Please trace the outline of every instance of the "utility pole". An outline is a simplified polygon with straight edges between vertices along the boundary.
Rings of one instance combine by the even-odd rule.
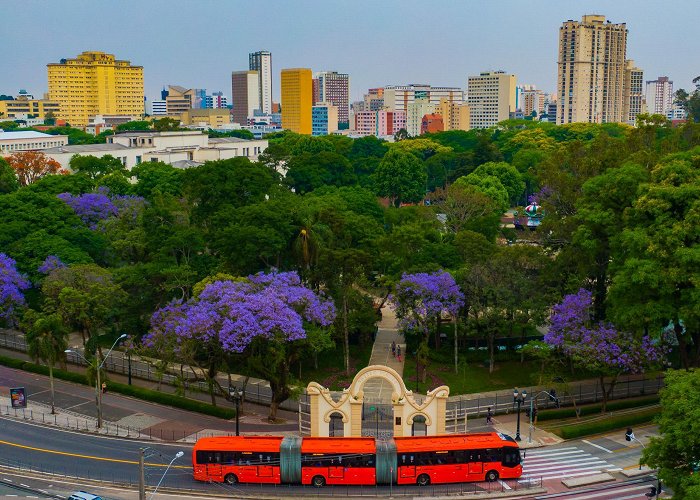
[[[145,487],[145,463],[144,465],[145,448],[140,448],[139,453],[139,500],[146,500]]]

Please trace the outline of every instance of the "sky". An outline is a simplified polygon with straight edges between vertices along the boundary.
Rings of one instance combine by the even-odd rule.
[[[145,92],[148,99],[159,99],[160,89],[169,84],[231,93],[230,72],[248,69],[248,53],[260,50],[272,51],[273,99],[279,100],[279,73],[282,68],[307,67],[315,71],[336,71],[350,74],[352,100],[360,100],[368,88],[415,83],[466,88],[467,76],[490,70],[502,70],[516,75],[518,84],[533,84],[546,91],[556,91],[558,28],[568,19],[580,20],[583,14],[602,14],[615,23],[626,23],[628,30],[627,56],[643,69],[646,81],[668,75],[676,88],[692,88],[692,79],[700,74],[700,37],[696,36],[700,5],[697,0],[245,0],[0,0],[4,41],[0,53],[0,94],[14,95],[22,88],[39,97],[48,90],[46,64],[90,50],[110,53],[144,67]]]

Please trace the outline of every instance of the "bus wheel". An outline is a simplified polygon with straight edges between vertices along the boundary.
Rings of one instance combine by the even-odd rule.
[[[238,483],[238,479],[236,475],[232,473],[229,473],[224,477],[224,481],[229,485],[233,485]]]
[[[426,486],[430,484],[430,477],[426,474],[422,474],[418,476],[417,481],[417,485],[422,486]]]
[[[313,477],[312,482],[313,486],[319,488],[325,486],[326,482],[325,478],[322,476],[318,475]]]
[[[498,480],[499,476],[498,472],[494,470],[492,470],[486,473],[486,481],[490,482],[494,482]]]

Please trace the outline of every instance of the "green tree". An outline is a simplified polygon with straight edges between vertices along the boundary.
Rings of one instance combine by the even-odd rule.
[[[207,130],[207,135],[211,138],[215,138],[234,137],[248,140],[252,140],[255,138],[253,134],[250,130],[245,129],[226,131],[228,132],[219,132],[212,129]]]
[[[4,158],[0,157],[0,195],[7,193],[10,193],[17,190],[19,188],[19,184],[14,169],[10,165]]]
[[[343,186],[355,184],[357,180],[350,162],[344,157],[334,152],[322,151],[315,154],[305,153],[292,157],[287,165],[286,179],[289,185],[294,188],[297,193],[303,194],[325,185]]]
[[[454,182],[453,186],[465,188],[473,187],[472,188],[488,197],[491,201],[494,210],[501,214],[509,208],[509,197],[507,189],[503,185],[498,177],[486,174],[478,174],[476,171],[466,176],[461,177]]]
[[[499,179],[506,190],[508,195],[510,206],[515,206],[520,199],[525,188],[525,184],[523,181],[522,176],[515,167],[505,162],[487,162],[477,167],[471,175],[478,176],[490,175]]]
[[[120,132],[143,131],[147,131],[151,130],[151,122],[147,121],[131,121],[121,124],[117,125],[116,131]]]
[[[45,279],[42,285],[42,292],[45,298],[45,309],[47,313],[58,313],[69,326],[78,328],[82,335],[84,344],[94,336],[99,334],[100,329],[113,322],[117,322],[119,317],[119,308],[127,299],[125,292],[114,281],[109,271],[94,264],[79,264],[53,270]]]
[[[165,118],[156,119],[152,121],[152,125],[154,130],[159,131],[175,131],[180,130],[180,121],[176,119],[169,117],[163,117]]]
[[[84,156],[77,154],[71,158],[69,165],[73,172],[83,175],[95,180],[108,174],[116,172],[124,172],[126,169],[120,160],[110,155],[106,155],[99,158],[92,156]]]
[[[374,175],[377,192],[380,196],[388,197],[394,206],[400,207],[402,203],[416,203],[422,200],[426,193],[427,172],[424,163],[414,155],[408,152],[392,149],[381,160]]]
[[[68,332],[61,317],[57,314],[43,314],[30,310],[25,313],[23,322],[26,330],[26,339],[29,356],[36,361],[43,361],[48,367],[50,380],[51,414],[55,414],[55,397],[53,371],[56,364],[65,364],[65,351],[68,346]]]
[[[661,413],[657,420],[660,436],[652,438],[651,442],[644,451],[640,460],[651,467],[659,470],[659,477],[673,492],[674,498],[693,499],[700,498],[700,444],[700,433],[697,428],[700,423],[700,370],[695,369],[687,371],[667,371],[664,380],[664,388],[661,392]]]
[[[182,193],[183,170],[177,169],[168,164],[161,162],[144,162],[134,167],[130,172],[139,180],[135,187],[135,193],[150,200],[154,197],[155,193],[172,195],[177,196]]]

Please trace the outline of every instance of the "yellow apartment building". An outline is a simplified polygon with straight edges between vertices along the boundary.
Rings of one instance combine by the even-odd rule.
[[[451,101],[446,98],[441,98],[439,106],[437,110],[443,117],[444,131],[455,130],[461,130],[466,131],[470,130],[470,109],[468,105]]]
[[[46,114],[50,112],[53,113],[54,117],[58,117],[60,108],[60,103],[42,99],[30,99],[25,96],[20,96],[12,100],[8,100],[0,101],[0,119],[11,119],[25,116],[37,118],[42,120],[46,118]]]
[[[73,59],[63,59],[58,63],[47,64],[48,74],[48,100],[59,102],[60,108],[57,118],[65,119],[74,127],[87,127],[89,117],[97,115],[124,115],[136,117],[144,117],[144,86],[142,66],[132,66],[129,61],[115,59],[114,55],[101,52],[88,51],[82,53]]]
[[[312,135],[312,109],[313,105],[312,88],[312,70],[307,68],[293,68],[281,70],[281,96],[282,118],[282,128],[301,134]]]
[[[231,122],[230,110],[227,108],[218,108],[216,109],[191,109],[183,113],[180,118],[183,125],[203,125],[213,129],[218,129]]]

